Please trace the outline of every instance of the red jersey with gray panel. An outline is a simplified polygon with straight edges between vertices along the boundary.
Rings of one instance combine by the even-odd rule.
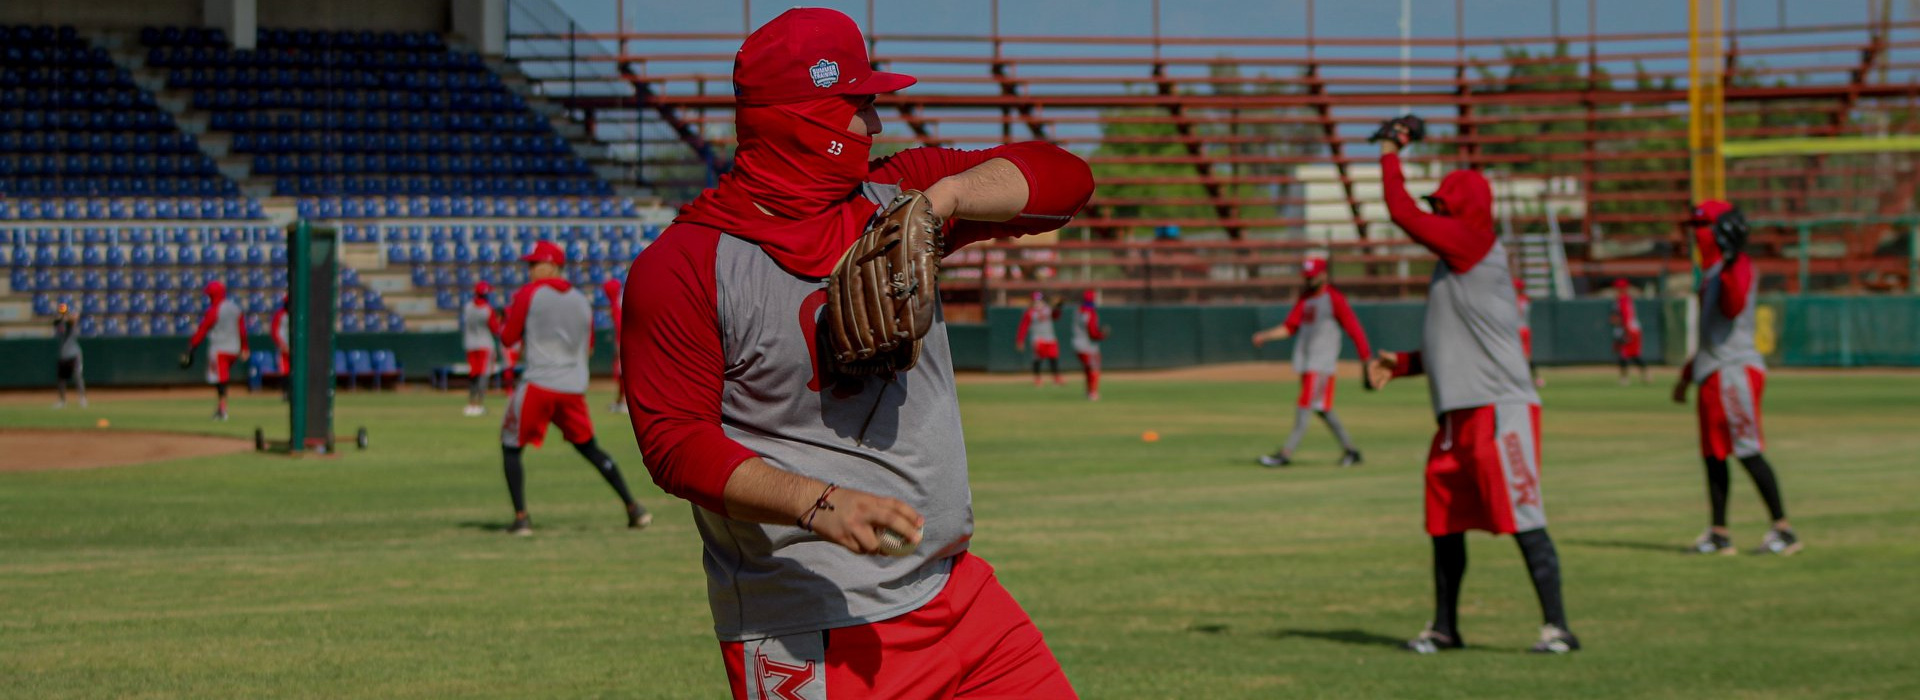
[[[1482,175],[1472,170],[1451,171],[1431,198],[1446,214],[1422,212],[1407,192],[1398,156],[1385,154],[1382,158],[1385,196],[1393,221],[1441,259],[1431,278],[1421,350],[1400,355],[1396,374],[1429,374],[1430,399],[1441,428],[1431,444],[1427,469],[1427,528],[1436,537],[1475,528],[1505,534],[1542,528],[1547,525],[1540,490],[1539,399],[1531,381],[1521,341],[1522,320],[1507,255],[1493,234],[1492,190]]]
[[[582,397],[589,383],[588,362],[592,345],[592,303],[562,278],[536,280],[516,291],[500,335],[502,344],[523,344],[524,370],[504,418],[501,437],[503,446],[514,447],[542,444],[548,423],[559,424],[568,443],[581,443],[594,436]]]
[[[1031,194],[1026,211],[1008,223],[954,221],[947,237],[950,251],[979,240],[1055,230],[1077,212],[1092,189],[1085,167],[1076,157],[1046,143],[1022,143],[977,152],[919,147],[876,162],[860,194],[823,213],[803,239],[780,238],[783,230],[762,228],[755,239],[708,222],[720,217],[684,216],[638,257],[629,273],[621,347],[634,428],[650,471],[662,489],[691,501],[705,547],[704,560],[716,633],[724,641],[760,639],[887,620],[913,611],[938,595],[973,533],[967,458],[944,319],[938,315],[914,369],[890,377],[837,377],[826,374],[820,360],[828,342],[819,324],[827,273],[838,251],[808,255],[818,236],[843,236],[901,188],[919,189],[998,156],[1016,164],[1027,177]],[[734,467],[756,456],[779,468],[850,488],[904,500],[926,517],[922,544],[913,555],[898,558],[858,555],[791,524],[769,525],[728,518],[722,493]]]

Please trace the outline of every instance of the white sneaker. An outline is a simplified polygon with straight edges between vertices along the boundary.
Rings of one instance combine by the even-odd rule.
[[[80,408],[87,408],[89,404],[86,398],[83,397],[79,399],[78,404]]]
[[[52,405],[52,409],[58,410],[63,409],[67,406],[65,401],[59,401]]]

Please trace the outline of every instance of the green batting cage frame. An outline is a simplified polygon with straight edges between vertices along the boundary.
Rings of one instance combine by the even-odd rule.
[[[291,355],[289,382],[290,420],[289,452],[295,454],[309,451],[324,454],[334,453],[333,424],[334,380],[332,366],[339,248],[335,229],[314,227],[304,219],[290,225],[289,270],[289,344]]]

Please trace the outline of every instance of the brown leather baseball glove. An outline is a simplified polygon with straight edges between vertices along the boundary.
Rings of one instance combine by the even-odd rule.
[[[918,190],[906,190],[875,214],[864,233],[854,241],[828,278],[826,314],[832,350],[832,369],[843,374],[861,376],[907,371],[917,363],[923,336],[930,330],[938,302],[937,274],[945,248],[943,237],[944,221],[933,213],[928,198]]]

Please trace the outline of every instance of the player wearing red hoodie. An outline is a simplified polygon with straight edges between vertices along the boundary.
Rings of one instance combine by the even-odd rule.
[[[197,349],[205,342],[208,366],[205,376],[207,383],[215,385],[218,399],[214,420],[224,421],[228,419],[227,409],[228,385],[232,363],[247,354],[248,342],[244,315],[239,305],[228,298],[226,286],[222,281],[207,281],[204,291],[208,299],[208,305],[186,353],[182,357],[182,366],[189,366]]]
[[[1694,551],[1701,554],[1736,554],[1726,523],[1727,498],[1730,486],[1729,457],[1738,458],[1752,478],[1769,511],[1773,524],[1754,553],[1792,555],[1803,547],[1787,518],[1775,472],[1763,454],[1762,405],[1767,367],[1755,344],[1758,280],[1750,255],[1743,253],[1749,227],[1737,209],[1725,201],[1708,200],[1694,209],[1694,240],[1703,269],[1699,291],[1700,317],[1695,355],[1685,364],[1673,392],[1673,401],[1685,404],[1687,387],[1698,384],[1697,412],[1702,451],[1708,478],[1711,519],[1709,529],[1696,540]]]
[[[881,377],[840,375],[823,362],[825,279],[876,210],[904,190],[921,190],[944,222],[948,252],[977,241],[1054,230],[1068,223],[1092,193],[1091,173],[1084,161],[1046,142],[1016,143],[979,151],[923,147],[870,161],[873,136],[881,130],[873,96],[906,88],[913,78],[873,70],[857,25],[836,10],[801,8],[787,11],[749,36],[737,55],[734,73],[738,151],[731,171],[700,197],[636,260],[626,278],[622,350],[624,390],[645,464],[664,491],[689,500],[704,543],[710,605],[734,698],[1072,698],[1075,694],[1037,628],[970,547],[973,529],[968,467],[946,325],[937,313],[914,367]],[[901,535],[901,546],[887,543],[888,531]]]
[[[1508,259],[1493,230],[1493,193],[1484,176],[1473,170],[1449,172],[1428,200],[1433,212],[1422,211],[1408,194],[1398,154],[1417,134],[1404,118],[1387,122],[1375,138],[1382,140],[1381,166],[1386,203],[1394,223],[1440,259],[1431,280],[1420,351],[1380,354],[1368,369],[1374,385],[1382,386],[1393,377],[1426,374],[1439,430],[1433,439],[1426,468],[1426,520],[1434,551],[1436,611],[1427,628],[1405,646],[1421,654],[1465,646],[1458,627],[1458,597],[1466,566],[1465,531],[1474,530],[1513,535],[1526,562],[1545,620],[1534,652],[1563,654],[1581,648],[1569,629],[1562,600],[1560,568],[1556,549],[1547,532],[1540,478],[1540,405],[1521,344],[1520,321]]]
[[[620,414],[629,413],[624,400],[620,393],[622,367],[620,358],[619,345],[620,331],[622,323],[622,305],[621,282],[617,279],[608,279],[603,282],[602,290],[609,302],[609,312],[612,320],[613,356],[611,372],[616,391],[616,396],[609,409],[611,413]]]
[[[1648,368],[1642,356],[1642,329],[1633,300],[1630,283],[1625,278],[1618,278],[1614,281],[1615,297],[1615,308],[1610,317],[1615,342],[1614,347],[1620,370],[1620,383],[1624,386],[1629,384],[1628,364],[1634,364],[1638,366],[1643,384],[1649,383]]]

